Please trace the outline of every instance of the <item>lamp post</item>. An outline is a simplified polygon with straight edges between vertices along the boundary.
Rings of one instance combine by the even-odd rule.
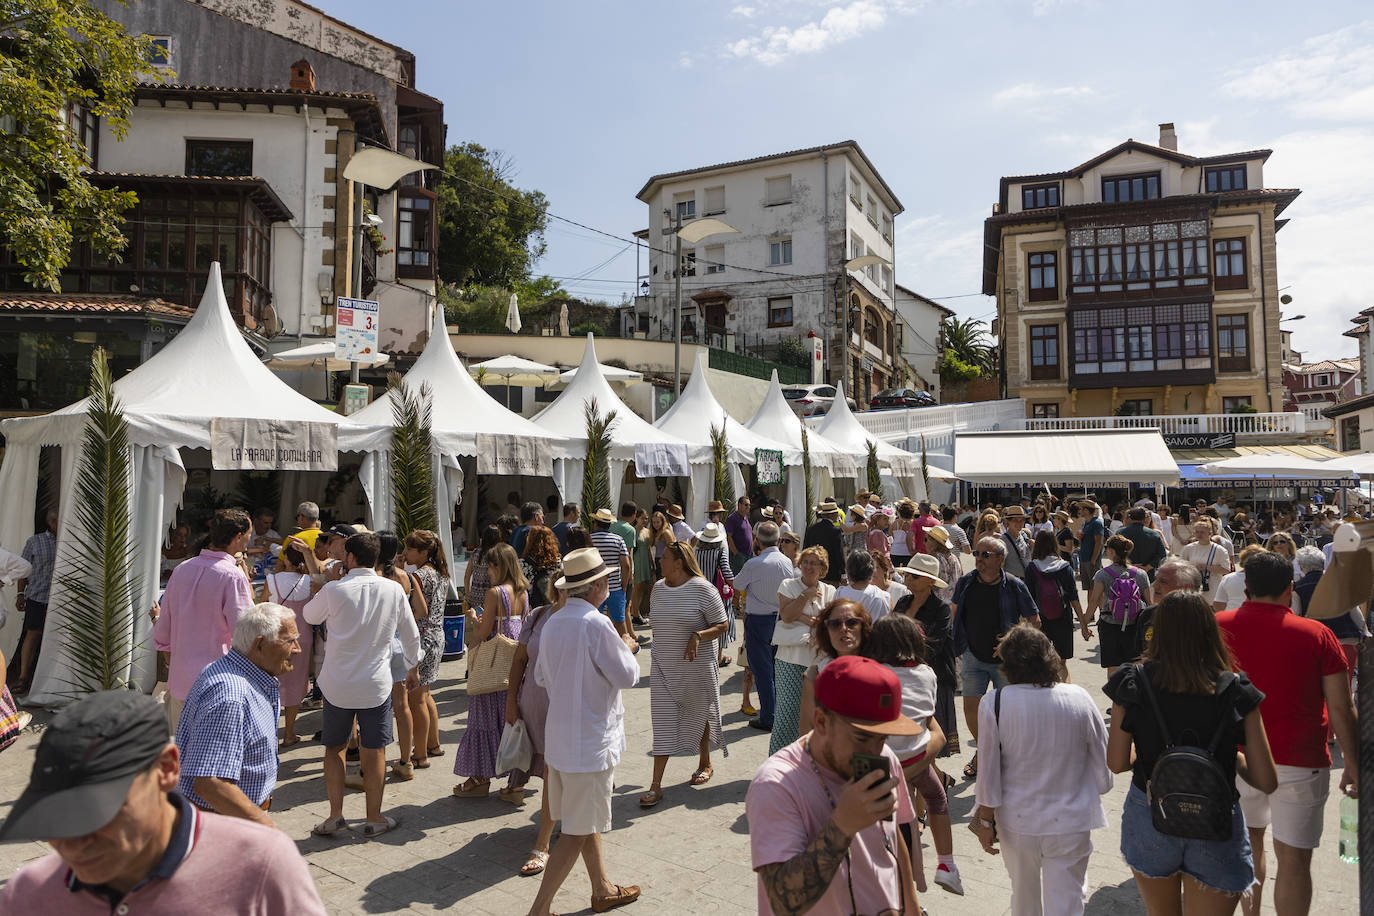
[[[852,287],[852,272],[858,270],[877,265],[891,266],[891,262],[877,255],[865,254],[846,261],[844,265],[844,273],[846,280],[846,289],[842,312],[841,373],[841,385],[845,396],[851,396],[849,380],[849,355],[848,351],[850,340],[849,298]]]
[[[680,212],[674,216],[674,227],[663,230],[665,234],[673,234],[675,239],[674,249],[676,262],[674,274],[674,387],[672,395],[674,402],[678,398],[681,387],[680,353],[682,317],[682,241],[695,244],[712,235],[740,232],[721,220],[709,217],[693,220],[684,224]]]

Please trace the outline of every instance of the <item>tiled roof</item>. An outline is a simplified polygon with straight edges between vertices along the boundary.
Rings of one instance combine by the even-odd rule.
[[[267,218],[275,222],[292,221],[293,214],[264,178],[253,176],[221,176],[169,175],[142,173],[93,171],[84,174],[97,182],[127,187],[139,184],[174,184],[192,186],[240,187],[249,189],[252,198]]]
[[[347,109],[363,128],[364,135],[380,140],[384,146],[390,146],[386,121],[377,97],[373,93],[306,90],[276,87],[224,87],[143,82],[136,89],[136,95],[140,98],[158,101],[165,105],[169,99],[179,99],[209,102],[217,108],[225,104],[238,105],[245,108],[248,104],[279,104],[299,106],[304,103],[329,104]]]
[[[32,292],[0,293],[0,313],[11,312],[89,314],[153,315],[189,320],[194,313],[192,308],[160,299],[126,295],[108,295],[84,293],[59,294]]]
[[[138,83],[137,91],[150,90],[164,90],[209,93],[235,93],[277,95],[292,97],[316,97],[377,102],[375,94],[363,92],[350,92],[315,90],[302,90],[278,87],[230,87],[165,83],[150,81]]]
[[[1287,363],[1283,364],[1283,369],[1296,373],[1325,372],[1340,371],[1359,372],[1359,361],[1354,358],[1324,359],[1318,362],[1297,364]]]
[[[1069,170],[1031,175],[1009,176],[1001,178],[1004,186],[1014,183],[1075,177],[1097,165],[1123,152],[1138,151],[1149,153],[1187,165],[1202,165],[1257,158],[1265,160],[1272,154],[1272,150],[1262,149],[1238,152],[1215,156],[1197,157],[1131,139],[1089,159]]]

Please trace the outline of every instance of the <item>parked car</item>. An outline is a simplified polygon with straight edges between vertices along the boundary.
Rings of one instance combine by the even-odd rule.
[[[782,388],[783,395],[794,412],[801,417],[824,415],[828,412],[833,403],[837,390],[835,386],[826,384],[814,384],[810,385],[790,386]],[[856,408],[855,401],[847,396],[846,400],[851,410]]]
[[[929,392],[905,388],[895,388],[880,391],[871,398],[870,409],[905,408],[914,408],[934,406],[937,402],[934,396]]]

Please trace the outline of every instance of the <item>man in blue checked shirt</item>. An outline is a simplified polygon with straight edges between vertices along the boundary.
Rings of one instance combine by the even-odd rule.
[[[293,657],[300,654],[299,635],[292,610],[279,604],[264,603],[253,606],[239,618],[234,630],[231,651],[202,670],[188,694],[176,732],[176,743],[182,756],[178,790],[198,808],[274,826],[267,814],[277,772],[277,723],[279,711],[279,674],[292,668]]]

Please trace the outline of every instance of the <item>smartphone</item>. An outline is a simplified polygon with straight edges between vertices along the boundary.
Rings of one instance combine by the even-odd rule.
[[[889,760],[883,755],[875,755],[859,753],[854,753],[851,759],[852,777],[855,782],[872,770],[881,770],[884,775],[884,780],[891,778]]]

